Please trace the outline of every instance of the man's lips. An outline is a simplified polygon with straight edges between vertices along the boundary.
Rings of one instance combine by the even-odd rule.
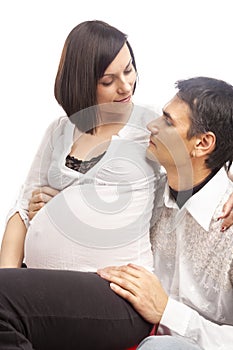
[[[155,147],[156,147],[156,144],[152,141],[151,137],[149,143]]]

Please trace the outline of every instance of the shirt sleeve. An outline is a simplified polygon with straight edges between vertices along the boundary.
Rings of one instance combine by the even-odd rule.
[[[219,325],[208,320],[203,317],[196,311],[184,304],[171,298],[169,298],[166,308],[160,323],[160,326],[163,330],[163,327],[168,328],[171,334],[174,333],[191,339],[195,342],[201,347],[206,350],[228,350],[232,348],[233,340],[233,326],[227,325]]]
[[[55,138],[57,134],[57,130],[61,121],[64,117],[55,120],[50,124],[45,133],[43,137],[39,147],[36,153],[25,182],[21,187],[19,194],[14,206],[10,209],[8,213],[6,219],[6,223],[17,211],[21,217],[24,222],[27,228],[29,223],[28,214],[28,206],[33,190],[39,187],[44,186],[48,186],[48,170],[51,163],[54,141],[55,143],[54,137]]]

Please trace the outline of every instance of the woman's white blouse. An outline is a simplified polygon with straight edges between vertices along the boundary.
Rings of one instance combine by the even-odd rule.
[[[152,162],[146,158],[146,152],[149,136],[146,126],[155,116],[152,112],[141,107],[135,106],[128,124],[122,128],[118,134],[113,136],[110,144],[106,152],[99,162],[84,174],[69,168],[65,165],[66,157],[70,152],[74,139],[75,127],[66,116],[53,122],[47,130],[37,153],[26,181],[14,208],[10,211],[9,216],[18,211],[28,227],[25,244],[25,261],[28,267],[41,268],[55,268],[88,271],[94,271],[101,266],[126,264],[130,262],[142,265],[152,271],[153,261],[149,236],[150,221],[152,212],[156,179],[160,176],[158,164]],[[28,202],[34,189],[41,186],[50,186],[62,191],[42,208],[29,223],[28,218]]]

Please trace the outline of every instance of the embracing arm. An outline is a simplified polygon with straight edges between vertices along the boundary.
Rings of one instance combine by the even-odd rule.
[[[185,305],[168,297],[157,277],[143,268],[132,264],[126,266],[116,267],[109,267],[99,270],[98,273],[101,277],[111,282],[110,285],[113,291],[130,302],[137,311],[148,321],[153,324],[160,324],[161,327],[165,326],[175,333],[192,339],[205,349],[215,350],[220,349],[225,350],[230,349],[233,343],[233,326],[223,325],[216,324],[207,320],[196,311]]]
[[[227,202],[224,204],[222,214],[219,218],[219,219],[223,219],[222,223],[221,224],[221,231],[225,231],[228,228],[233,224],[233,193],[232,193],[229,198]]]

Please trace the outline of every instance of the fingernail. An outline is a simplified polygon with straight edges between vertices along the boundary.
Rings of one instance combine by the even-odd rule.
[[[112,283],[110,283],[110,288],[113,290],[117,290],[118,288],[118,286],[116,284]]]
[[[221,228],[221,232],[225,231],[227,227],[223,226]]]
[[[222,211],[219,216],[218,219],[219,220],[226,214],[224,213],[226,212]]]

